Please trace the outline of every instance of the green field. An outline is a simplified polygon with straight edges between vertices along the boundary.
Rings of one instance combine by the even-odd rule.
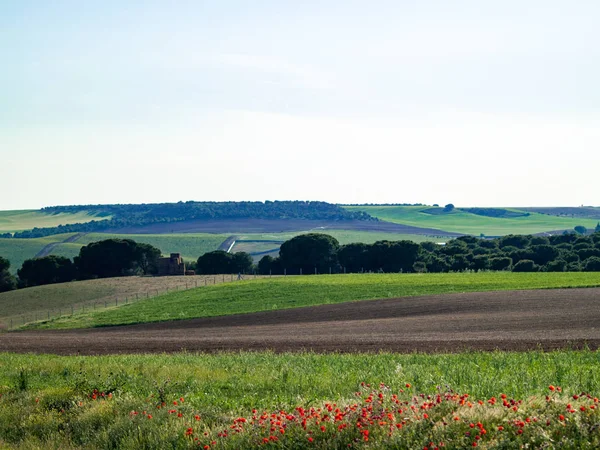
[[[90,243],[106,239],[132,239],[138,242],[150,244],[158,248],[166,255],[172,252],[177,252],[181,253],[185,261],[194,261],[203,254],[217,249],[222,242],[226,239],[227,235],[213,234],[180,234],[146,235],[94,233],[87,233],[74,242],[57,244],[52,250],[50,254],[72,258],[78,255],[81,247]],[[48,244],[61,242],[73,234],[62,234],[42,238],[28,239],[0,239],[0,255],[8,259],[11,263],[11,272],[15,273],[21,266],[24,260],[32,258]]]
[[[474,441],[483,449],[535,448],[592,449],[600,446],[598,398],[600,391],[600,353],[589,351],[468,353],[443,355],[355,354],[293,354],[247,353],[104,356],[100,357],[0,354],[0,448],[102,449],[149,449],[330,448],[413,449],[441,443],[445,449],[471,448]],[[504,394],[508,407],[502,405]]]
[[[67,233],[65,234],[54,235],[41,238],[28,239],[0,238],[0,256],[1,256],[9,260],[11,264],[10,270],[13,274],[20,268],[23,262],[27,259],[33,258],[39,252],[43,249],[46,245],[63,241],[74,234]]]
[[[461,211],[457,209],[447,214],[429,214],[421,211],[432,208],[428,206],[347,206],[346,209],[353,211],[365,211],[373,216],[386,221],[418,227],[433,228],[446,231],[477,235],[496,236],[510,234],[532,234],[549,231],[568,229],[572,229],[576,226],[581,225],[593,230],[599,221],[593,219],[571,218],[532,213],[528,216],[513,218],[495,218],[482,216]],[[517,212],[517,209],[510,209]]]
[[[28,230],[35,228],[54,227],[61,225],[89,222],[93,220],[99,220],[110,219],[110,216],[98,216],[85,212],[71,213],[49,214],[36,210],[12,210],[10,211],[0,211],[0,233]]]
[[[77,328],[152,322],[245,313],[362,300],[451,293],[548,288],[600,286],[600,273],[535,273],[486,272],[477,273],[423,274],[360,274],[305,276],[266,278],[206,287],[168,294],[148,300],[142,300],[134,304],[57,319],[34,325],[39,328]]]
[[[34,321],[35,317],[46,318],[49,312],[51,316],[58,316],[61,309],[63,314],[71,313],[71,306],[76,312],[86,305],[89,309],[95,306],[104,307],[105,302],[114,306],[116,298],[123,304],[128,296],[128,302],[148,296],[152,297],[172,290],[207,284],[214,285],[223,282],[229,282],[231,278],[216,276],[181,276],[159,277],[132,277],[109,278],[45,285],[16,290],[0,293],[0,329],[6,328],[12,319],[20,325],[24,321]]]

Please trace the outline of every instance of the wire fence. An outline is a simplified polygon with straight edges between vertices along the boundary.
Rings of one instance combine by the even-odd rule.
[[[306,270],[298,269],[294,270],[286,269],[277,273],[270,272],[265,275],[259,275],[255,272],[248,274],[224,274],[193,277],[188,281],[164,287],[153,287],[146,289],[108,296],[92,300],[86,300],[62,307],[38,310],[6,317],[0,317],[0,332],[17,329],[29,324],[40,322],[44,322],[100,310],[112,308],[135,303],[139,301],[156,297],[173,292],[230,282],[261,278],[310,275],[336,275],[350,273],[345,267],[329,268],[320,272],[315,266],[314,270]],[[353,270],[353,273],[375,273],[361,270]],[[385,273],[381,270],[376,273]]]
[[[222,274],[210,276],[195,277],[189,281],[165,287],[154,287],[146,289],[108,296],[92,300],[86,300],[57,308],[38,310],[6,317],[0,318],[0,331],[14,330],[29,324],[48,321],[90,312],[122,306],[174,292],[207,286],[211,286],[228,282],[260,278],[257,274]]]

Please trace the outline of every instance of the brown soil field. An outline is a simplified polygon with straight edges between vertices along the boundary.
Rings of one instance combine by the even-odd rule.
[[[104,231],[121,234],[151,234],[174,233],[272,233],[294,231],[304,231],[314,229],[333,229],[388,232],[407,234],[444,236],[461,236],[462,234],[427,228],[422,228],[382,221],[334,221],[291,219],[274,220],[258,219],[230,219],[228,220],[196,220],[180,222],[160,223],[142,226],[113,229]]]
[[[453,294],[356,302],[238,315],[117,327],[60,331],[25,331],[0,334],[0,351],[69,354],[146,353],[188,351],[203,352],[250,350],[337,352],[453,352],[467,350],[517,350],[571,348],[600,348],[600,288],[572,289]]]

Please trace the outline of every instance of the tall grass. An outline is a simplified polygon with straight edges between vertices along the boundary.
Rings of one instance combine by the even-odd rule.
[[[565,404],[571,396],[584,392],[597,396],[600,392],[600,352],[561,351],[548,353],[539,352],[517,353],[468,353],[443,355],[351,354],[293,354],[247,353],[100,356],[96,357],[71,357],[0,354],[0,444],[28,448],[186,448],[191,442],[184,440],[184,430],[190,426],[213,437],[228,426],[235,417],[252,415],[252,411],[294,411],[295,406],[320,407],[326,402],[346,405],[356,401],[356,393],[365,382],[377,390],[381,382],[395,392],[409,384],[408,396],[417,393],[432,396],[439,392],[468,393],[473,403],[506,394],[508,398],[524,400],[525,415],[548,414],[543,405],[549,385],[562,386]],[[503,420],[507,417],[490,417],[483,408],[460,413],[471,417],[467,420],[491,422]],[[164,402],[166,410],[181,397],[185,401],[175,409],[186,413],[181,422],[156,407]],[[132,411],[154,415],[154,421],[130,416]],[[424,433],[423,439],[427,439],[427,430],[414,423],[416,433]],[[371,443],[373,448],[385,448],[385,441]],[[101,393],[110,394],[112,399],[100,402]],[[196,425],[191,417],[200,415],[202,420]],[[242,437],[242,447],[254,446]],[[292,441],[286,448],[303,448]],[[224,442],[219,448],[237,448]]]

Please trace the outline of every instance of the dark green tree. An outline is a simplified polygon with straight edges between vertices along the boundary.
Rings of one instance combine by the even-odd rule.
[[[230,274],[234,272],[233,255],[221,250],[209,252],[197,258],[196,270],[198,274]]]
[[[444,211],[449,212],[453,211],[455,208],[455,206],[451,203],[444,205]]]
[[[74,259],[81,278],[99,278],[125,276],[148,273],[156,266],[156,261],[161,253],[159,249],[147,244],[139,244],[129,239],[110,239],[91,243],[81,248],[79,256]]]
[[[411,241],[404,240],[400,241],[377,241],[369,247],[367,259],[369,264],[365,269],[372,271],[382,271],[387,273],[398,272],[411,272],[414,264],[417,260],[420,252],[421,246]]]
[[[538,265],[544,265],[553,260],[556,259],[560,252],[559,250],[549,245],[544,244],[540,245],[533,245],[530,247],[531,255],[531,259]]]
[[[259,261],[258,266],[258,270],[259,274],[264,275],[269,275],[267,274],[273,273],[273,267],[275,259],[272,256],[268,255],[264,255]]]
[[[600,270],[600,257],[591,257],[585,261],[584,270],[584,271],[589,272],[599,272]]]
[[[595,232],[597,233],[600,232],[600,222],[598,222],[595,228]]]
[[[491,270],[498,271],[505,271],[510,270],[512,265],[512,261],[511,258],[507,257],[499,257],[495,258],[491,258],[490,260],[489,267]]]
[[[15,278],[9,271],[10,267],[10,261],[0,256],[0,292],[4,292],[16,289],[17,287],[17,282]]]
[[[340,247],[338,254],[338,260],[340,265],[348,272],[359,272],[368,266],[368,255],[369,245],[362,243],[351,243]]]
[[[17,272],[19,282],[22,287],[29,287],[49,284],[66,282],[74,280],[77,276],[74,264],[69,258],[54,255],[50,255],[45,257],[26,260]]]
[[[583,235],[587,233],[587,229],[585,226],[579,225],[574,227],[575,232],[576,232]]]
[[[538,268],[532,260],[521,260],[514,265],[512,269],[513,272],[537,272]]]
[[[248,253],[244,252],[238,252],[233,254],[232,261],[232,273],[238,273],[245,274],[253,272],[254,265],[252,256]]]
[[[499,243],[499,247],[502,248],[509,246],[513,246],[519,249],[523,249],[530,244],[531,236],[519,235],[507,235],[500,238]]]
[[[280,258],[283,268],[286,269],[288,274],[299,273],[301,269],[303,274],[307,274],[314,273],[315,267],[318,273],[328,273],[330,268],[335,269],[338,263],[337,256],[337,252],[339,248],[339,242],[331,236],[325,234],[315,233],[310,233],[297,236],[283,243],[280,249]]]
[[[557,259],[547,263],[544,267],[543,270],[547,272],[563,272],[565,271],[567,266],[567,262],[561,259]]]

